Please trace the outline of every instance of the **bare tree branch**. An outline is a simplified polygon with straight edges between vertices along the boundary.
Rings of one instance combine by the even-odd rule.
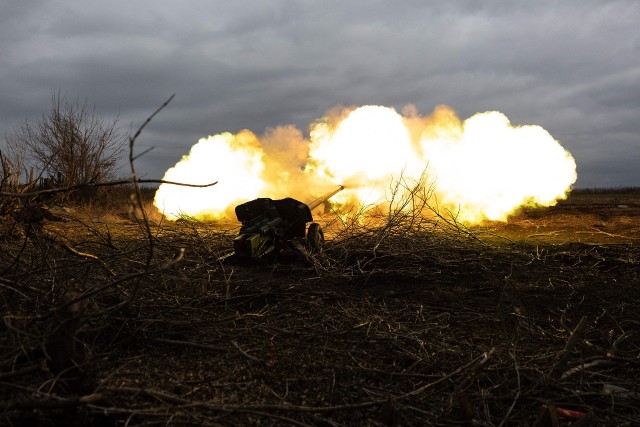
[[[134,181],[130,180],[118,180],[114,181],[78,184],[60,188],[46,189],[28,192],[0,192],[0,197],[30,198],[43,195],[48,195],[67,192],[75,189],[86,188],[114,186],[130,184]],[[218,181],[206,184],[195,184],[181,183],[172,181],[151,179],[138,179],[136,183],[155,183],[173,185],[192,187],[201,188],[210,187],[217,184]]]

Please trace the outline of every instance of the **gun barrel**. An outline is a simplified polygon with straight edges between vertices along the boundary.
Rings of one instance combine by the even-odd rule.
[[[312,210],[324,203],[329,199],[339,192],[344,189],[344,186],[340,185],[337,189],[327,193],[326,194],[321,196],[313,201],[307,204],[307,205],[311,211]]]

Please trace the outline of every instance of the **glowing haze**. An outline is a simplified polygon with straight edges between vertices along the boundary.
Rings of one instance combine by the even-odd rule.
[[[167,185],[161,185],[155,193],[154,205],[170,219],[176,219],[184,215],[205,218],[221,218],[230,204],[258,197],[265,184],[260,176],[264,167],[262,159],[264,154],[255,135],[246,130],[236,135],[225,133],[200,139],[191,149],[189,154],[185,156],[172,168],[165,173],[164,179],[179,182],[193,184],[207,184],[219,179],[218,185],[202,188]]]
[[[354,110],[336,124],[330,120],[313,125],[310,135],[310,149],[309,158],[305,170],[311,175],[315,175],[320,182],[330,181],[345,186],[348,190],[337,198],[343,200],[349,196],[355,196],[360,202],[369,204],[378,202],[383,196],[382,190],[387,187],[390,181],[410,165],[418,165],[418,161],[411,140],[409,131],[401,116],[392,109],[379,106],[365,106]]]
[[[232,209],[238,204],[257,197],[279,198],[290,196],[306,202],[340,184],[346,187],[335,199],[343,202],[349,199],[367,205],[386,204],[391,182],[400,179],[418,182],[426,176],[426,184],[431,189],[432,205],[455,213],[458,220],[471,224],[489,220],[504,221],[521,206],[549,206],[564,198],[577,178],[575,160],[546,130],[536,125],[512,126],[506,116],[496,111],[480,113],[462,122],[449,107],[438,106],[431,115],[421,116],[412,105],[405,107],[401,114],[391,108],[379,106],[365,106],[357,108],[336,108],[311,125],[308,140],[293,126],[283,126],[267,130],[261,138],[246,130],[234,135],[226,133],[201,139],[165,176],[166,180],[197,184],[219,181],[217,185],[205,189],[160,185],[153,204],[171,220],[186,215],[201,218],[233,217]]]

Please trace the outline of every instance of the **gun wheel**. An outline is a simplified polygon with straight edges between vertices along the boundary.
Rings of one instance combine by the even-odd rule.
[[[322,251],[324,244],[324,234],[319,224],[317,223],[311,223],[308,228],[306,238],[307,246],[311,253],[318,253]]]

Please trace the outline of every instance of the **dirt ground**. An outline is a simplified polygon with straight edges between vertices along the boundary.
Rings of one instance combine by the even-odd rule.
[[[580,191],[552,208],[526,208],[505,223],[489,223],[467,229],[429,221],[398,222],[374,228],[343,226],[329,215],[321,218],[329,238],[323,253],[256,263],[233,263],[220,259],[230,250],[238,225],[194,222],[146,223],[112,215],[99,216],[78,211],[62,213],[66,220],[23,225],[6,220],[0,236],[0,296],[3,324],[0,340],[0,425],[209,425],[384,426],[465,425],[496,426],[639,425],[640,407],[640,190],[621,192]]]

